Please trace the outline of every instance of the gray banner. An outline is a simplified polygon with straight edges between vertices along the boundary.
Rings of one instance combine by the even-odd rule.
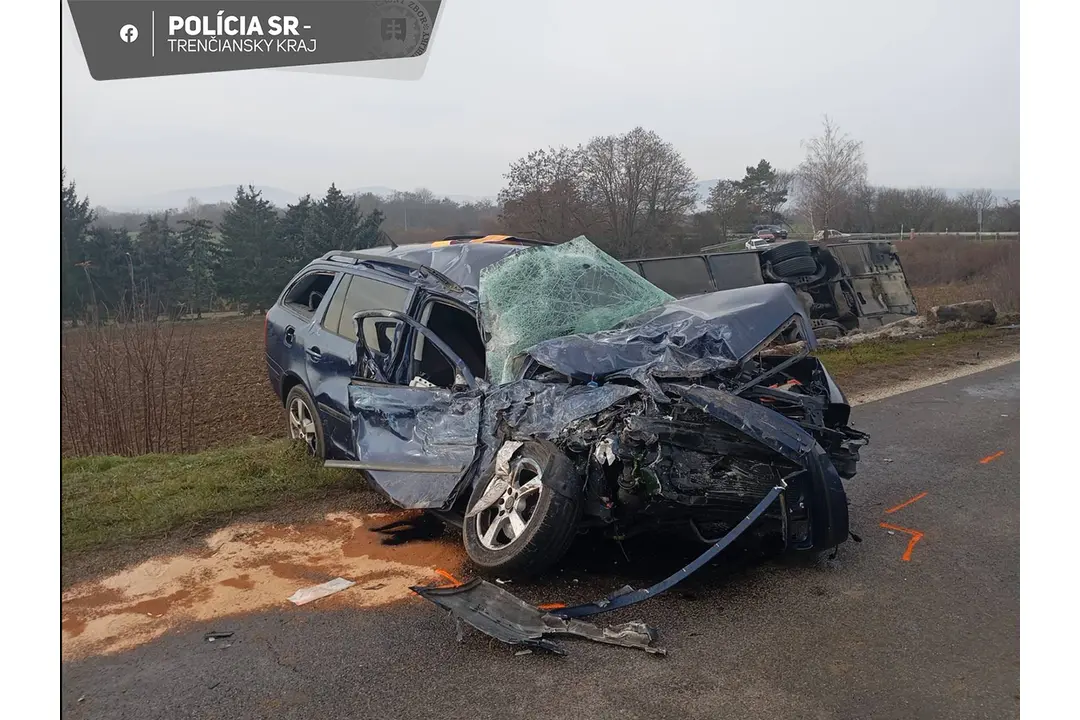
[[[441,0],[175,0],[67,0],[91,76],[97,81],[264,68],[278,68],[421,57],[429,47]]]

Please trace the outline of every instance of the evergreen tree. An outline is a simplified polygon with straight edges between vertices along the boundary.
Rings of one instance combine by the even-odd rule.
[[[187,269],[187,304],[199,319],[203,310],[211,307],[215,284],[214,274],[219,264],[222,252],[221,244],[213,237],[213,227],[210,221],[204,219],[186,220],[179,221],[182,227],[179,238]]]
[[[238,187],[234,201],[225,212],[220,229],[224,253],[220,265],[218,283],[219,291],[253,310],[261,311],[268,307],[276,298],[287,278],[283,278],[283,265],[277,214],[271,203],[262,197],[261,193],[250,186],[246,188]]]
[[[288,206],[280,223],[280,241],[282,248],[284,262],[295,271],[322,252],[326,252],[319,243],[316,225],[318,206],[309,195],[305,195],[295,204]]]
[[[158,215],[148,215],[141,225],[136,240],[138,263],[136,273],[144,287],[139,302],[145,301],[152,312],[163,312],[172,317],[182,315],[188,277],[187,261],[183,247],[176,233],[170,225],[170,217],[168,212]]]
[[[107,314],[119,312],[130,293],[133,245],[127,231],[101,226],[94,226],[84,240],[80,262],[87,263],[83,276],[92,282],[94,299],[98,307]]]
[[[380,228],[384,220],[384,214],[377,208],[363,216],[354,244],[354,249],[364,249],[374,247],[381,244],[380,237]]]
[[[94,217],[88,198],[79,199],[74,182],[65,185],[66,169],[62,167],[61,180],[61,308],[62,316],[76,319],[82,314],[89,299],[89,288],[86,283],[84,270],[74,265],[83,260],[83,245],[89,233]]]
[[[753,222],[774,223],[782,219],[778,209],[787,201],[790,179],[774,170],[769,162],[763,159],[755,166],[747,166],[744,178],[735,183]]]
[[[357,248],[363,217],[354,199],[344,194],[332,184],[324,197],[318,204],[316,209],[314,227],[317,244],[317,254],[335,250],[349,250]]]

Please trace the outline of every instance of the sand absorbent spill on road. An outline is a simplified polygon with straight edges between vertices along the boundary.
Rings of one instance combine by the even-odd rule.
[[[318,607],[371,607],[385,605],[411,597],[410,585],[427,584],[438,578],[435,568],[457,572],[466,558],[456,533],[448,532],[441,538],[388,545],[382,542],[387,537],[370,529],[413,516],[407,513],[381,513],[362,515],[331,513],[321,522],[299,525],[239,524],[217,531],[204,540],[205,547],[185,554],[155,558],[108,577],[74,586],[62,595],[62,655],[65,660],[87,655],[117,652],[145,643],[182,624],[277,608],[307,613]],[[356,582],[355,586],[297,609],[287,600],[296,590],[340,577]]]

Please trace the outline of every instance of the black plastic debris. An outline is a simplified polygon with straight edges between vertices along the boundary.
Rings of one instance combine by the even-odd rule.
[[[644,650],[650,654],[665,655],[667,651],[654,645],[658,635],[654,629],[640,621],[633,621],[603,628],[581,620],[560,617],[533,606],[495,585],[478,578],[454,587],[412,587],[413,591],[452,614],[456,621],[462,621],[491,637],[509,645],[546,650],[563,656],[567,652],[557,643],[551,640],[550,636],[569,635],[583,637],[597,642]]]
[[[221,639],[226,639],[232,637],[235,633],[232,631],[210,631],[204,634],[204,640],[211,642]]]

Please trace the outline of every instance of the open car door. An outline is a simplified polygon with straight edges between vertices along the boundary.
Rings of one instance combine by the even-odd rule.
[[[366,345],[364,332],[358,332],[357,353],[357,375],[348,388],[354,461],[326,461],[327,467],[343,467],[364,470],[378,488],[394,503],[405,508],[448,509],[462,478],[473,462],[477,447],[482,392],[476,379],[461,358],[430,330],[403,313],[387,310],[357,312],[353,319],[360,325],[369,320],[409,327],[433,345],[455,369],[456,378],[452,389],[394,384],[388,380],[390,359],[407,333],[395,332],[394,350],[388,355]]]

